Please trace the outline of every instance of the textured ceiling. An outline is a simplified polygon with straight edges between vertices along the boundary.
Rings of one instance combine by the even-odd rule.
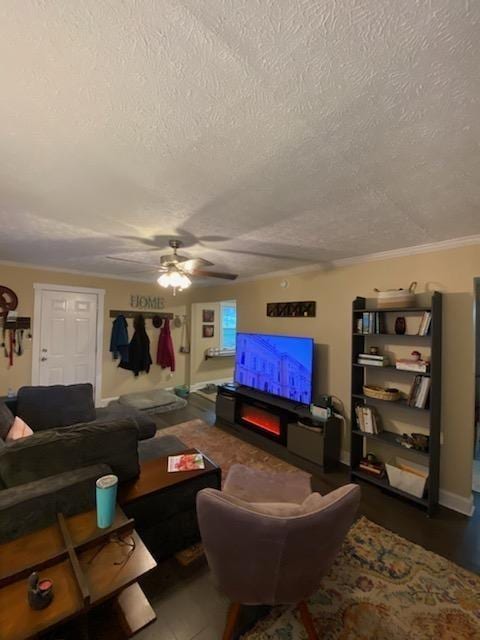
[[[0,259],[128,276],[137,268],[104,259],[107,254],[155,261],[171,235],[185,239],[189,256],[203,255],[217,266],[244,276],[480,233],[480,2],[464,0],[160,0],[65,0],[33,1],[3,0],[0,4]]]

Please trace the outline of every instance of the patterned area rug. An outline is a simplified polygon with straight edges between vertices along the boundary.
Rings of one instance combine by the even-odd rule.
[[[443,558],[422,548],[371,522],[362,517],[352,528],[330,574],[324,578],[321,589],[311,598],[309,604],[319,636],[323,640],[480,640],[480,577],[466,571]],[[276,609],[245,636],[242,640],[305,640],[307,636],[294,609],[281,607]]]
[[[445,559],[414,544],[362,517],[352,528],[332,569],[319,590],[310,600],[309,605],[321,640],[480,640],[480,578]],[[215,427],[211,427],[201,420],[193,420],[157,431],[157,436],[169,434],[177,436],[188,446],[198,448],[220,465],[225,478],[231,464],[240,463],[263,469],[286,472],[300,472],[297,468]],[[250,632],[242,640],[306,640],[307,636],[294,608],[277,607]]]
[[[230,466],[236,463],[245,464],[252,467],[271,471],[295,473],[304,473],[304,472],[282,460],[245,442],[214,426],[209,425],[200,419],[196,419],[157,431],[156,438],[165,435],[175,435],[189,447],[198,449],[222,468],[222,478],[226,477]]]

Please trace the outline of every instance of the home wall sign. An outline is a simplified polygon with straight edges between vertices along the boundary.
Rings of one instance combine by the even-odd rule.
[[[297,302],[283,302],[267,303],[266,310],[267,317],[316,317],[316,301],[299,301]]]
[[[151,296],[131,294],[130,299],[130,306],[135,309],[144,310],[161,310],[165,308],[165,301],[164,297],[158,296]]]

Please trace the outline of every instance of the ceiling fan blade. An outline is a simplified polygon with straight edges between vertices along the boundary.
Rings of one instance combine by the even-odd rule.
[[[181,267],[183,271],[190,273],[196,269],[199,268],[213,266],[213,263],[205,259],[201,258],[194,259],[188,259],[182,263]]]
[[[211,277],[224,279],[231,280],[235,280],[239,275],[226,273],[207,271],[202,270],[194,269],[196,270],[188,271],[188,275],[203,277]]]
[[[151,263],[147,262],[139,261],[117,257],[111,256],[106,256],[107,259],[115,261],[127,262],[128,263],[138,264],[150,267],[153,270],[158,270],[160,266],[157,266]]]

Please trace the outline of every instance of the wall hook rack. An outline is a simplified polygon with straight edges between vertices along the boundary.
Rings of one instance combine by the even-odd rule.
[[[115,318],[121,315],[128,319],[132,319],[141,314],[145,319],[152,319],[155,317],[161,318],[163,320],[167,319],[172,320],[174,316],[174,313],[158,312],[148,312],[137,310],[110,310],[109,315],[110,318]]]

